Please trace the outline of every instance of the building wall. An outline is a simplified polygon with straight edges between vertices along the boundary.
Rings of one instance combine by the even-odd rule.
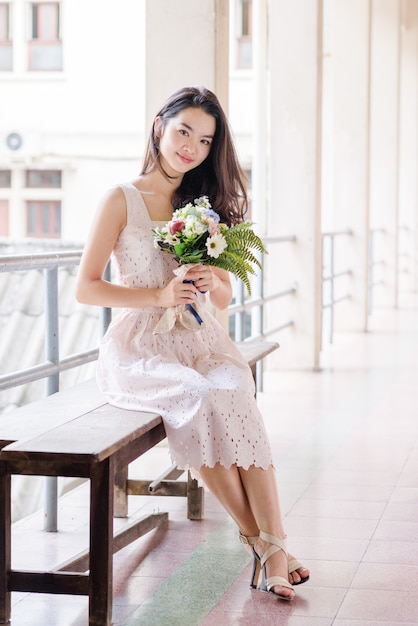
[[[62,237],[69,240],[83,241],[99,195],[112,185],[135,175],[138,170],[144,143],[145,92],[144,48],[145,44],[145,2],[141,0],[119,0],[115,3],[98,0],[61,0],[61,30],[63,50],[63,71],[27,71],[27,35],[30,21],[29,4],[23,0],[11,0],[14,44],[14,71],[0,73],[1,108],[0,125],[0,169],[13,169],[12,189],[0,189],[0,199],[8,199],[10,210],[10,236],[20,238],[26,234],[24,198],[33,197],[33,192],[21,188],[23,176],[19,173],[29,168],[59,169],[63,171],[62,190],[55,190],[56,197],[62,200]],[[18,133],[22,138],[22,147],[11,151],[5,143],[9,133]],[[48,197],[55,194],[48,188]]]

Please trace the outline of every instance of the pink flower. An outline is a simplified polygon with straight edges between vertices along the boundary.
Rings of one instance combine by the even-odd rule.
[[[218,223],[213,220],[211,220],[209,224],[209,233],[210,237],[212,237],[220,232]]]
[[[168,227],[171,235],[173,235],[178,232],[181,232],[185,227],[185,222],[182,220],[174,220],[170,222],[169,223]]]

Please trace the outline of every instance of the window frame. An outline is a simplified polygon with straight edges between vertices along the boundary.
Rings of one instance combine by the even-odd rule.
[[[0,28],[3,23],[4,29],[0,29],[0,51],[1,55],[0,60],[0,72],[9,71],[13,71],[13,49],[12,26],[12,6],[11,2],[0,2]]]
[[[53,238],[57,239],[61,238],[62,210],[62,204],[60,200],[48,200],[34,199],[32,200],[26,200],[26,236],[29,238]]]
[[[28,38],[27,44],[28,48],[28,63],[27,68],[29,72],[59,72],[63,71],[62,48],[62,37],[61,33],[62,21],[62,5],[60,1],[52,1],[36,0],[28,3],[29,18],[28,21],[29,25]],[[47,12],[53,8],[52,17]],[[48,51],[52,54],[48,58]],[[49,22],[52,21],[52,29]]]
[[[31,189],[47,189],[62,189],[62,170],[56,169],[32,169],[28,168],[30,169],[25,170],[25,187]],[[40,177],[40,180],[36,180],[33,182],[29,179],[33,175]],[[59,180],[55,184],[53,181],[53,175],[59,175]]]
[[[252,70],[252,64],[253,18],[253,4],[252,0],[237,0],[236,5],[236,18],[235,23],[236,27],[235,40],[235,68],[239,70]],[[249,54],[249,59],[247,63],[243,61],[245,54]],[[243,48],[247,47],[247,51]]]

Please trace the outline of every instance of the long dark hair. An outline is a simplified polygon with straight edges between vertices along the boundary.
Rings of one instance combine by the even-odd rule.
[[[173,208],[178,208],[200,196],[205,195],[209,197],[213,210],[219,214],[222,221],[230,225],[241,222],[248,208],[248,201],[245,176],[239,163],[226,116],[215,94],[202,86],[182,88],[169,97],[155,117],[160,117],[163,129],[169,119],[173,118],[186,108],[200,108],[215,119],[216,128],[209,155],[199,166],[185,174],[179,187],[175,192],[173,198]],[[163,168],[160,160],[159,139],[156,135],[153,125],[145,152],[143,167],[140,174],[146,174],[158,168],[166,177],[170,178]]]

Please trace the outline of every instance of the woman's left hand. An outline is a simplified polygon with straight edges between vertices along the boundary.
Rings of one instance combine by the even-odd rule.
[[[183,279],[193,281],[195,288],[200,292],[204,293],[209,292],[210,303],[216,308],[221,310],[227,308],[231,302],[232,298],[232,291],[229,273],[222,269],[206,265],[196,265],[190,268]]]
[[[190,269],[187,273],[185,277],[186,280],[192,280],[196,289],[203,293],[206,292],[211,292],[215,290],[219,285],[219,279],[210,266],[199,265],[197,267]]]

